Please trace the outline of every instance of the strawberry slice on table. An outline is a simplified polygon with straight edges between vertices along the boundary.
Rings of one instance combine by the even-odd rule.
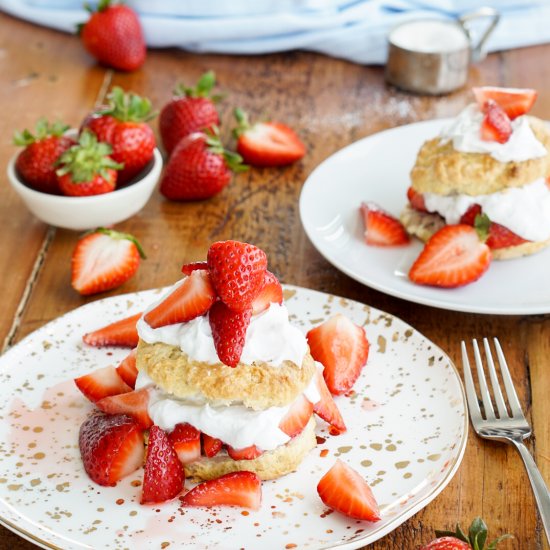
[[[207,270],[208,266],[206,261],[196,261],[198,262],[194,262],[188,263],[183,265],[181,269],[182,273],[186,275],[190,275],[193,271],[200,270]]]
[[[145,258],[144,252],[136,238],[131,235],[104,228],[99,228],[92,232],[85,234],[78,242],[73,252],[71,261],[72,275],[71,285],[82,295],[89,295],[113,289],[122,285],[135,274],[139,266],[140,258]]]
[[[125,415],[106,415],[102,413],[95,413],[87,418],[80,427],[79,436],[79,447],[84,469],[93,481],[104,486],[113,486],[122,478],[138,469],[143,464],[144,452],[144,434],[142,429],[135,420]]]
[[[538,93],[535,89],[504,88],[487,86],[485,87],[474,87],[473,92],[477,102],[482,110],[488,100],[495,101],[504,111],[511,121],[519,116],[523,115],[530,111],[537,97]]]
[[[504,110],[495,102],[489,99],[484,105],[483,110],[485,114],[481,124],[481,139],[485,141],[495,141],[499,143],[506,143],[509,139],[512,133],[512,128],[510,120]]]
[[[127,347],[133,347],[137,346],[139,339],[136,324],[142,314],[141,312],[125,318],[100,328],[94,331],[84,334],[83,339],[84,343],[96,347],[114,346]]]
[[[246,113],[241,109],[237,108],[234,112],[238,125],[234,130],[234,134],[237,140],[237,151],[243,158],[245,162],[253,166],[262,167],[271,167],[288,165],[302,158],[306,152],[306,148],[296,133],[288,126],[280,122],[270,121],[251,124]]]
[[[264,277],[264,282],[259,293],[251,304],[253,315],[260,313],[268,309],[271,303],[283,304],[283,291],[281,285],[276,277],[270,272],[266,270]]]
[[[345,515],[353,518],[375,522],[381,519],[378,505],[369,485],[356,471],[342,461],[338,459],[327,473],[322,477],[317,486],[318,494],[325,505]]]
[[[407,188],[407,197],[412,207],[416,210],[423,212],[428,212],[426,207],[424,198],[422,193],[417,192],[416,190],[411,187]]]
[[[226,444],[226,449],[229,456],[234,460],[252,460],[262,455],[263,451],[254,445],[240,449],[236,449]]]
[[[264,284],[267,267],[267,257],[264,251],[251,244],[229,240],[215,242],[210,247],[207,254],[207,262],[212,282],[218,296],[228,307],[236,311],[243,311],[249,309],[261,290]]]
[[[186,464],[200,459],[201,453],[201,432],[189,424],[187,423],[178,423],[170,433],[168,436],[169,441],[176,452],[181,463]]]
[[[401,222],[373,202],[362,202],[360,209],[365,228],[364,237],[365,242],[369,245],[378,246],[398,246],[408,244],[410,239],[408,234]]]
[[[132,391],[132,389],[119,375],[114,366],[108,366],[95,370],[88,374],[75,378],[75,383],[78,388],[90,401],[94,403],[108,396],[117,395]]]
[[[311,417],[314,409],[314,406],[302,393],[291,405],[288,411],[279,424],[278,428],[290,437],[293,437],[301,433]]]
[[[463,224],[445,226],[435,233],[428,241],[409,271],[409,278],[413,283],[449,288],[462,286],[473,282],[481,277],[487,270],[491,261],[491,252],[489,247],[481,241],[476,228]]]
[[[142,389],[105,397],[96,402],[96,406],[105,413],[112,414],[125,414],[133,418],[144,429],[150,428],[153,423],[148,413],[149,391],[146,387]]]
[[[327,386],[331,393],[338,395],[345,393],[352,388],[367,361],[369,352],[369,344],[364,329],[354,323],[343,314],[337,314],[331,318],[308,332],[306,336],[312,357],[324,366],[323,375]]]
[[[318,388],[321,397],[319,401],[314,404],[313,411],[314,413],[326,422],[333,428],[340,433],[344,433],[347,429],[342,416],[327,386],[321,371],[317,371],[316,375]]]
[[[188,276],[159,304],[154,308],[144,315],[144,320],[153,328],[158,328],[167,325],[185,322],[189,321],[206,313],[210,308],[216,299],[216,294],[212,285],[209,273],[203,269],[194,271]]]
[[[213,437],[206,434],[202,433],[202,443],[203,451],[205,456],[210,458],[217,455],[222,448],[223,444],[221,440]]]
[[[183,467],[165,432],[154,424],[149,431],[149,435],[141,501],[142,504],[164,502],[177,496],[182,490],[185,479],[185,475]]]
[[[241,357],[245,342],[246,332],[249,325],[252,313],[251,309],[240,312],[233,311],[222,302],[220,301],[214,303],[209,312],[209,319],[216,351],[221,362],[233,368],[237,366]]]
[[[124,381],[129,386],[133,389],[135,388],[135,385],[138,374],[136,363],[136,348],[134,348],[119,364],[116,368],[116,370],[119,375]]]
[[[215,479],[201,483],[188,492],[180,499],[183,506],[200,506],[204,507],[223,506],[236,506],[258,510],[261,505],[261,481],[257,474],[247,471],[239,471],[227,474]]]

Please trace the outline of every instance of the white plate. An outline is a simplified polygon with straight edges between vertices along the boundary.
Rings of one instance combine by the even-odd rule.
[[[407,272],[423,246],[416,238],[409,246],[390,248],[368,247],[363,240],[363,225],[359,213],[360,202],[368,200],[376,202],[397,217],[407,202],[406,191],[410,184],[409,173],[414,163],[418,150],[424,141],[438,135],[441,126],[449,120],[434,120],[404,126],[381,132],[358,141],[332,155],[315,169],[304,184],[300,199],[300,214],[305,231],[315,247],[327,260],[340,270],[363,284],[391,295],[419,303],[457,311],[496,314],[537,314],[550,312],[550,286],[547,281],[550,270],[550,248],[526,258],[493,262],[486,274],[477,282],[458,289],[441,289],[417,285],[408,280]]]
[[[438,347],[399,319],[359,303],[288,285],[284,290],[293,322],[305,331],[339,311],[364,326],[371,344],[370,356],[351,396],[336,399],[349,428],[345,435],[329,436],[324,423],[318,422],[318,435],[327,440],[311,452],[301,464],[299,471],[263,485],[263,502],[260,512],[245,512],[236,508],[182,509],[178,500],[154,506],[139,505],[141,469],[112,488],[99,487],[89,480],[82,467],[78,449],[78,428],[91,409],[71,379],[96,368],[118,362],[128,351],[114,348],[96,349],[81,344],[81,334],[141,310],[157,296],[158,290],[110,298],[85,305],[37,330],[0,358],[0,393],[2,405],[0,420],[0,521],[11,530],[45,548],[80,549],[146,548],[185,547],[226,549],[267,547],[286,548],[359,548],[384,536],[436,497],[456,472],[464,451],[467,435],[467,417],[462,386],[452,362]],[[369,481],[381,508],[382,520],[376,523],[351,520],[336,513],[329,513],[318,497],[315,486],[337,457],[347,462]]]

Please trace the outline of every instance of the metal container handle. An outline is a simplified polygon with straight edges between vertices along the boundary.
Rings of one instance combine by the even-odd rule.
[[[461,26],[467,36],[470,43],[472,55],[472,62],[478,62],[485,58],[486,53],[482,48],[498,23],[500,18],[500,13],[495,9],[488,7],[482,7],[477,10],[464,14],[458,18],[458,22]],[[473,44],[473,38],[469,24],[473,21],[479,19],[489,19],[489,23],[476,45]]]

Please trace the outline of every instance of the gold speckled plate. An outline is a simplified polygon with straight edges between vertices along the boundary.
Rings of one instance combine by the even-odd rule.
[[[371,344],[370,358],[350,396],[336,398],[349,430],[341,436],[329,436],[325,423],[318,421],[319,444],[304,461],[297,472],[263,485],[263,504],[259,512],[231,508],[203,509],[182,509],[177,501],[153,506],[139,505],[142,469],[129,476],[111,489],[92,484],[83,470],[78,449],[78,428],[92,407],[79,392],[71,379],[96,368],[117,363],[128,351],[114,348],[94,349],[81,344],[81,334],[144,309],[159,293],[155,290],[105,299],[80,307],[34,332],[0,358],[0,521],[11,530],[45,548],[80,549],[89,548],[116,549],[174,548],[183,546],[204,549],[268,548],[355,549],[381,538],[433,500],[449,482],[461,462],[467,438],[467,416],[462,385],[453,364],[443,351],[403,321],[363,304],[296,287],[285,286],[286,302],[293,322],[305,331],[340,311],[365,328]],[[349,464],[368,480],[381,507],[382,520],[376,523],[352,520],[327,510],[318,497],[315,486],[337,457]]]

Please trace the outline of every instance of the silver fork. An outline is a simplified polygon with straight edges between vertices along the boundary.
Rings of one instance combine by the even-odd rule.
[[[488,339],[484,337],[483,342],[485,351],[486,361],[498,414],[494,410],[477,341],[472,341],[484,414],[482,413],[473,380],[465,342],[461,342],[462,358],[464,370],[465,386],[471,421],[476,433],[483,438],[501,441],[514,445],[523,460],[532,487],[547,539],[550,543],[550,494],[534,460],[522,441],[531,435],[531,428],[523,413],[498,338],[493,339],[511,415],[508,412],[501,388],[498,379]]]

